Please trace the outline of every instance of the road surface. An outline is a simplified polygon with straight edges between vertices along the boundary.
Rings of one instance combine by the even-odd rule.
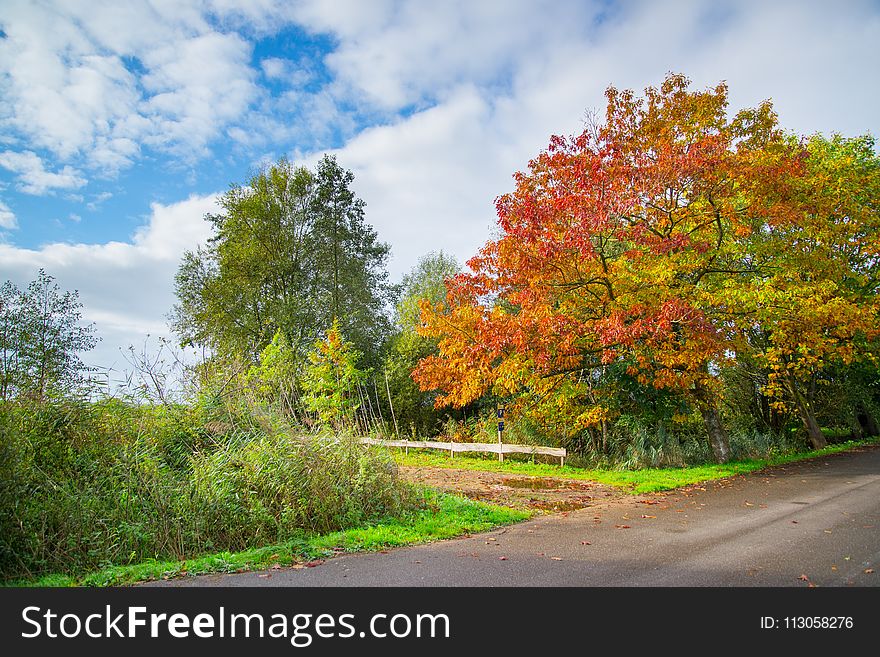
[[[517,525],[474,536],[377,553],[346,555],[327,560],[322,566],[225,575],[212,575],[149,583],[158,586],[712,586],[879,586],[880,578],[880,447],[871,447],[653,496],[608,500],[580,510],[538,517]]]

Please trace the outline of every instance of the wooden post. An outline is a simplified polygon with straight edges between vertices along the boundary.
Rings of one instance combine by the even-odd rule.
[[[504,418],[504,407],[500,406],[497,411],[498,423],[498,438],[499,458],[499,462],[503,462],[504,458],[503,453],[503,440]]]

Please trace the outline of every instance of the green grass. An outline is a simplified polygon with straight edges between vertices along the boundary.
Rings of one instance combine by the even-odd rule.
[[[58,574],[48,575],[35,579],[10,582],[11,586],[62,587],[69,586],[113,586],[180,576],[216,573],[230,573],[307,563],[343,552],[375,551],[393,547],[429,542],[481,531],[527,519],[531,514],[527,511],[505,508],[451,495],[426,491],[426,508],[369,526],[309,537],[276,545],[261,547],[234,553],[222,552],[183,561],[150,561],[135,565],[111,566],[78,578]]]
[[[405,457],[401,451],[394,455],[399,464],[409,466],[425,466],[497,472],[544,477],[557,477],[591,481],[619,487],[630,493],[639,494],[669,490],[688,485],[755,471],[767,467],[842,452],[860,446],[877,444],[878,439],[841,443],[818,450],[776,456],[764,459],[751,459],[719,464],[712,464],[679,468],[647,468],[639,470],[601,470],[506,460],[502,463],[494,459],[458,455],[453,458],[437,453],[412,451]]]

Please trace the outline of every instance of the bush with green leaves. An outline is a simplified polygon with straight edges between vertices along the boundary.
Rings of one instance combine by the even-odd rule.
[[[222,432],[204,425],[199,407],[165,407],[111,400],[92,403],[67,400],[59,403],[0,403],[0,580],[57,571],[74,574],[113,564],[137,563],[150,559],[187,559],[210,551],[236,550],[288,540],[305,534],[343,529],[399,514],[418,503],[385,452],[368,448],[351,439],[323,436],[300,437],[239,427]]]

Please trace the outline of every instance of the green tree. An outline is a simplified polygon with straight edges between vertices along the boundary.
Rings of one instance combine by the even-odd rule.
[[[365,373],[357,368],[356,363],[359,359],[359,353],[344,338],[337,321],[333,322],[324,339],[316,342],[313,351],[309,353],[309,363],[306,368],[303,383],[305,393],[303,398],[306,408],[316,414],[320,423],[339,429],[352,421],[361,403],[357,394],[358,386],[365,380]]]
[[[308,348],[337,320],[367,361],[376,361],[383,337],[388,331],[388,320],[383,312],[393,290],[387,283],[386,263],[390,247],[378,241],[375,231],[364,221],[364,203],[349,189],[354,175],[340,168],[335,159],[325,155],[314,172],[282,160],[254,175],[245,186],[235,185],[219,200],[223,212],[205,217],[213,224],[214,233],[207,246],[185,254],[175,279],[178,302],[172,313],[172,325],[184,344],[204,345],[221,357],[256,362],[261,352],[280,330],[295,362],[303,365]]]
[[[24,395],[43,402],[50,394],[70,392],[83,382],[84,374],[88,370],[77,353],[93,349],[99,340],[94,334],[94,325],[82,326],[81,304],[76,291],[62,293],[54,278],[41,269],[36,279],[22,292],[8,280],[0,289],[0,388],[0,398],[5,401]]]
[[[354,178],[353,173],[340,167],[334,156],[325,156],[317,165],[312,203],[314,255],[314,270],[318,287],[317,309],[323,310],[320,323],[323,330],[337,320],[343,332],[365,359],[366,364],[372,366],[378,363],[381,346],[388,336],[390,327],[385,310],[392,298],[394,290],[389,284],[386,264],[391,246],[378,240],[377,232],[365,221],[365,202],[355,196],[351,188]]]

